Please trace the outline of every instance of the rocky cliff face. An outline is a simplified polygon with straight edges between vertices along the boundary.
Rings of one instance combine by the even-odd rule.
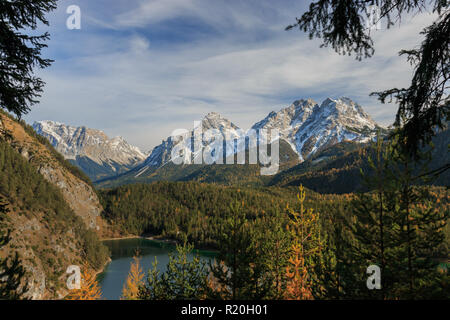
[[[7,227],[12,231],[10,243],[0,251],[0,255],[5,256],[17,251],[28,276],[28,285],[27,297],[34,299],[44,299],[61,298],[68,292],[65,283],[67,276],[64,272],[68,266],[73,264],[82,266],[85,256],[84,249],[85,241],[83,234],[87,228],[100,234],[104,225],[100,216],[102,209],[95,191],[88,181],[84,181],[70,165],[65,162],[55,150],[47,146],[31,128],[14,120],[0,111],[0,140],[3,144],[3,152],[9,152],[9,161],[15,161],[13,167],[24,168],[22,172],[29,172],[22,177],[23,181],[16,181],[18,191],[11,193],[8,189],[0,190],[0,200],[8,202]],[[29,204],[42,202],[47,195],[54,203],[52,208]],[[32,176],[36,184],[32,188],[27,185],[27,178]],[[3,172],[3,179],[8,179],[8,174],[13,174],[13,178],[17,178],[20,173]],[[37,195],[38,187],[47,190]],[[26,204],[21,198],[27,191]],[[40,197],[34,201],[32,197]],[[50,186],[45,186],[46,181]],[[14,155],[16,159],[11,160]]]
[[[34,123],[33,127],[37,133],[47,138],[50,142],[65,158],[81,168],[93,181],[119,174],[132,168],[143,161],[147,157],[138,148],[129,144],[121,137],[110,138],[103,132],[99,130],[82,127],[75,127],[52,121],[40,121]]]
[[[84,220],[87,226],[91,228],[99,229],[100,214],[102,210],[99,200],[92,186],[78,178],[72,173],[59,161],[55,157],[47,147],[38,141],[27,132],[25,131],[24,127],[6,116],[1,115],[1,127],[11,134],[11,145],[38,170],[39,173],[43,175],[46,180],[55,185],[60,189],[65,199],[73,211]]]

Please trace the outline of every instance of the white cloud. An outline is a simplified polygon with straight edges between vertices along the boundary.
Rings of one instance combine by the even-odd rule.
[[[403,23],[401,28],[377,32],[376,37],[376,57],[359,62],[352,57],[336,55],[331,49],[319,48],[320,40],[311,41],[299,31],[284,32],[281,27],[298,15],[296,9],[279,7],[273,14],[276,18],[264,20],[268,13],[262,9],[274,9],[275,4],[268,3],[260,5],[263,12],[256,13],[241,4],[226,9],[222,4],[214,7],[213,1],[187,0],[141,1],[135,9],[118,15],[105,29],[120,28],[130,31],[124,34],[80,33],[78,42],[69,45],[65,42],[58,42],[59,48],[84,44],[69,60],[57,61],[53,67],[41,73],[47,84],[41,104],[26,118],[30,121],[48,119],[105,130],[110,136],[123,135],[129,142],[148,150],[170,134],[174,128],[188,128],[203,115],[211,111],[217,111],[243,128],[248,128],[272,110],[288,105],[295,99],[313,97],[320,102],[326,97],[348,96],[361,103],[374,118],[386,125],[393,121],[396,106],[382,106],[368,93],[396,86],[407,86],[413,69],[396,53],[402,48],[407,48],[417,44],[419,31],[433,20],[432,16],[422,15]],[[231,31],[223,33],[221,37],[200,38],[194,42],[182,42],[166,47],[159,47],[141,31],[131,28],[147,26],[188,14],[196,16],[215,27],[230,24],[242,27],[242,32]],[[258,33],[246,30],[263,26]],[[257,41],[253,40],[266,34],[270,36]]]
[[[164,20],[174,18],[182,14],[192,13],[195,8],[193,0],[152,0],[148,1],[141,1],[136,8],[118,15],[116,18],[116,24],[123,27],[141,27],[150,24],[158,23]]]
[[[192,17],[208,24],[213,28],[228,28],[233,25],[243,28],[253,28],[263,26],[264,22],[263,17],[266,11],[270,10],[272,19],[278,10],[277,7],[269,2],[251,0],[243,1],[227,1],[217,0],[213,1],[197,0],[142,0],[132,9],[116,16],[114,20],[115,25],[123,28],[136,27],[140,28],[160,23],[164,21],[187,16]],[[297,5],[293,9],[301,6]]]

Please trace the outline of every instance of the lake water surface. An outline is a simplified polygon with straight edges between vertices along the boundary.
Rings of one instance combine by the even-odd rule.
[[[126,280],[134,254],[138,249],[141,257],[141,266],[146,276],[156,258],[158,262],[158,269],[161,272],[165,271],[168,261],[168,253],[175,251],[175,246],[167,243],[140,238],[132,239],[110,240],[102,242],[110,248],[112,261],[98,277],[103,293],[102,298],[109,300],[116,300],[120,298],[124,284]],[[209,259],[213,257],[213,253],[206,251],[196,251],[202,259]],[[191,258],[194,256],[191,253]]]

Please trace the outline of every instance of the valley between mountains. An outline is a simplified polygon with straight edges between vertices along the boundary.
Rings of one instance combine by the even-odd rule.
[[[205,165],[171,163],[170,154],[176,143],[169,137],[147,154],[120,137],[110,138],[103,131],[82,127],[75,127],[52,121],[39,121],[30,126],[4,112],[0,111],[0,227],[9,231],[11,239],[0,251],[1,257],[17,255],[27,273],[23,285],[27,297],[33,299],[61,299],[67,295],[66,281],[68,276],[65,272],[68,265],[88,265],[95,272],[101,271],[109,259],[109,252],[100,239],[132,236],[153,235],[182,243],[187,241],[199,248],[219,250],[222,244],[220,238],[229,215],[234,210],[230,204],[239,203],[251,229],[258,230],[263,225],[270,227],[274,222],[284,223],[287,218],[286,209],[298,207],[298,186],[306,186],[307,195],[304,205],[321,213],[324,234],[330,235],[329,242],[339,236],[342,218],[350,216],[356,192],[369,190],[362,180],[361,170],[369,174],[372,170],[367,158],[375,156],[371,143],[376,137],[382,139],[390,132],[379,125],[356,103],[347,98],[328,99],[319,104],[310,99],[299,100],[255,123],[251,129],[278,129],[280,133],[280,171],[274,176],[261,176],[259,164]],[[427,183],[432,185],[427,199],[444,211],[449,210],[448,172]],[[243,132],[238,126],[213,111],[202,119],[203,129],[215,129],[224,134],[231,131],[236,138]],[[434,139],[435,150],[430,168],[437,168],[448,161],[448,153],[443,152],[449,140],[448,130],[443,130]],[[449,226],[445,230],[445,241],[435,248],[432,255],[444,260],[449,247]],[[234,156],[236,149],[224,150],[227,157]]]
[[[110,187],[133,182],[148,182],[160,180],[179,181],[190,180],[208,182],[217,182],[222,184],[263,185],[274,179],[258,176],[258,165],[249,165],[247,153],[246,164],[226,166],[185,165],[177,166],[171,160],[171,153],[177,142],[169,137],[147,154],[130,145],[122,137],[108,138],[102,131],[83,127],[74,127],[51,121],[40,121],[33,124],[35,131],[48,139],[53,146],[69,161],[85,172],[98,187]],[[280,131],[280,167],[284,170],[300,164],[341,143],[347,144],[344,149],[355,149],[373,139],[379,131],[383,136],[387,131],[373,120],[360,105],[347,98],[333,99],[328,98],[320,104],[311,99],[303,99],[295,101],[291,105],[276,112],[272,112],[250,128],[256,131],[264,129],[269,131],[275,129]],[[226,143],[229,138],[237,139],[247,132],[214,111],[201,118],[203,132],[209,129],[217,129],[223,136]],[[232,157],[239,150],[235,149],[225,150],[225,157]]]

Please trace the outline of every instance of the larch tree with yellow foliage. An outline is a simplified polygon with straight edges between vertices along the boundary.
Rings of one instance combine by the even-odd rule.
[[[314,269],[316,265],[320,260],[324,242],[321,238],[320,218],[319,213],[311,209],[305,209],[304,204],[306,193],[303,186],[301,185],[297,197],[300,204],[300,211],[298,212],[291,208],[287,207],[290,218],[290,222],[288,226],[288,230],[291,234],[293,240],[292,242],[291,255],[286,272],[288,280],[285,294],[285,298],[291,300],[313,300],[313,287],[315,279]]]
[[[139,300],[139,292],[140,288],[144,285],[144,274],[142,269],[140,265],[140,258],[136,254],[133,259],[135,260],[131,263],[130,270],[122,291],[122,300]]]
[[[98,283],[96,278],[96,274],[92,271],[87,263],[83,265],[81,277],[80,289],[74,289],[70,290],[69,294],[67,295],[66,300],[97,300],[101,299],[102,295],[101,289]]]

